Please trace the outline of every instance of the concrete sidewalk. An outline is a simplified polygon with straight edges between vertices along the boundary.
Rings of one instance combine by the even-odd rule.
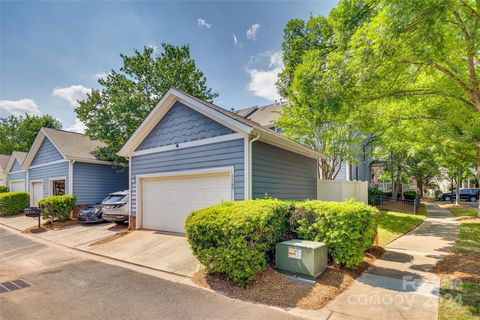
[[[428,217],[419,227],[388,245],[386,253],[345,291],[329,304],[325,308],[329,320],[342,319],[387,319],[391,320],[408,319],[436,320],[438,316],[438,309],[440,281],[433,269],[437,262],[449,253],[453,245],[459,230],[459,224],[448,210],[432,204],[427,204]]]

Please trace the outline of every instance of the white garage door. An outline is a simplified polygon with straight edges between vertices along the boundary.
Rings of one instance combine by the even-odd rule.
[[[10,190],[8,191],[15,192],[25,192],[25,181],[23,180],[19,181],[11,181],[10,186]]]
[[[205,175],[196,175],[153,178],[142,179],[141,186],[143,228],[148,229],[184,233],[184,221],[191,211],[213,205],[223,200],[232,200],[232,183],[230,172]]]
[[[32,198],[32,205],[35,207],[39,206],[38,205],[38,200],[39,202],[42,198],[43,200],[43,182],[33,182],[31,187],[32,191],[31,190]]]

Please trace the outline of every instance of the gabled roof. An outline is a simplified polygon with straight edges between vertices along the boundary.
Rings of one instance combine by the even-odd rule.
[[[273,145],[314,158],[318,158],[318,153],[275,132],[257,123],[234,112],[229,111],[218,106],[195,97],[175,89],[171,88],[167,92],[162,98],[157,105],[147,117],[118,153],[119,156],[130,157],[136,149],[155,126],[163,117],[173,105],[175,102],[180,101],[187,106],[224,125],[235,131],[246,135],[253,134],[260,135],[261,140]]]
[[[9,155],[0,154],[0,171],[4,171],[7,165],[8,161],[10,157]]]
[[[22,165],[27,155],[27,153],[26,152],[14,151],[10,156],[4,171],[5,174],[8,174],[13,166],[13,165],[16,159],[22,167]]]
[[[42,128],[39,132],[28,154],[22,167],[25,169],[29,167],[45,138],[49,139],[59,152],[63,156],[65,160],[72,160],[81,162],[102,163],[106,164],[111,162],[101,160],[94,154],[95,148],[106,146],[103,142],[92,140],[85,135],[79,133],[49,128]]]

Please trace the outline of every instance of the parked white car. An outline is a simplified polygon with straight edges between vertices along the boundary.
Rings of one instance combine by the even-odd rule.
[[[102,205],[103,219],[107,221],[112,221],[118,224],[124,224],[129,218],[129,190],[128,190],[111,193],[106,199],[102,200]]]

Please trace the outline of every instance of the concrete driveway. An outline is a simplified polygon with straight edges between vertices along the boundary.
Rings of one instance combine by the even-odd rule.
[[[185,237],[183,236],[162,233],[155,231],[141,230],[137,230],[117,239],[107,243],[93,246],[88,246],[81,248],[85,251],[127,262],[183,276],[190,277],[198,270],[200,264],[192,254],[189,246]]]

